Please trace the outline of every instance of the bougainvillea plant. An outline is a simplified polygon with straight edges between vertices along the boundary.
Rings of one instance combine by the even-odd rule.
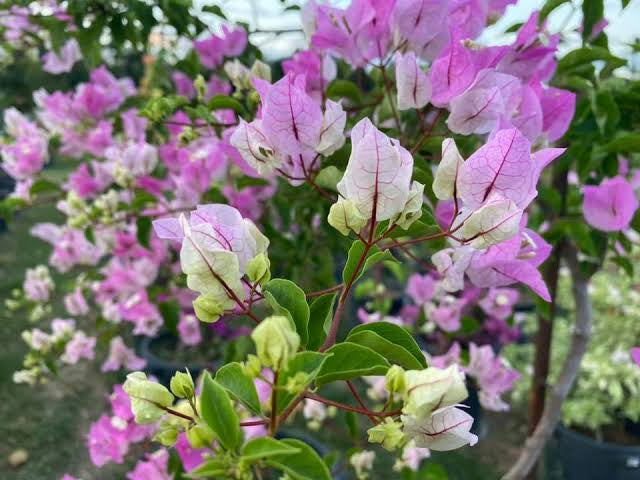
[[[553,295],[538,269],[552,253],[552,241],[578,231],[579,250],[603,257],[608,239],[592,241],[581,215],[567,216],[567,191],[554,192],[542,178],[570,168],[565,135],[576,110],[576,93],[589,90],[575,69],[593,74],[595,84],[623,64],[603,47],[590,46],[603,29],[585,14],[584,47],[558,61],[556,55],[561,36],[548,31],[545,16],[562,2],[551,2],[518,27],[513,43],[490,47],[475,40],[513,1],[354,0],[345,9],[308,1],[299,12],[309,47],[272,66],[249,40],[248,26],[224,24],[217,33],[208,32],[189,2],[130,2],[134,6],[72,3],[14,6],[2,12],[7,50],[41,54],[42,69],[54,75],[89,67],[81,81],[64,90],[39,89],[33,93],[34,114],[5,109],[1,167],[15,180],[14,193],[1,204],[7,217],[35,204],[54,202],[66,221],[34,225],[32,234],[53,246],[48,266],[33,266],[7,306],[41,324],[50,317],[50,299],[62,293],[68,318],[51,318],[49,327],[29,329],[23,335],[31,350],[14,381],[36,385],[65,365],[96,358],[96,342],[107,340],[108,356],[99,360],[103,371],[122,372],[123,384],[114,386],[110,411],[91,426],[88,444],[93,464],[122,463],[132,444],[154,439],[162,448],[149,452],[126,477],[133,480],[188,472],[188,478],[262,478],[274,469],[296,479],[329,479],[333,471],[312,445],[286,432],[299,411],[312,431],[339,415],[358,438],[356,416],[367,422],[366,440],[398,454],[396,470],[415,470],[431,450],[451,450],[476,443],[472,417],[462,405],[472,384],[486,409],[507,410],[503,395],[520,376],[492,347],[518,338],[511,316],[520,296],[549,303]],[[618,148],[592,154],[595,163],[579,170],[584,220],[599,231],[618,232],[628,227],[638,206],[628,167],[610,175],[609,158],[636,145],[618,136]],[[224,355],[224,364],[195,378],[188,369],[176,372],[167,386],[144,373],[145,361],[134,349],[131,338],[173,332],[186,345],[206,344],[213,330],[238,343]],[[349,457],[358,478],[367,478],[375,457],[373,451],[360,449]],[[49,270],[78,273],[70,289],[60,292]],[[613,119],[596,114],[595,122],[604,135]],[[610,98],[599,94],[588,101],[606,109]],[[64,169],[64,179],[49,174],[48,164]],[[226,19],[218,7],[210,7],[204,13]],[[586,106],[578,111],[578,121],[590,121]],[[619,237],[618,256],[624,260],[625,241]],[[191,41],[189,50],[178,54],[185,38]],[[595,73],[596,59],[606,65]]]

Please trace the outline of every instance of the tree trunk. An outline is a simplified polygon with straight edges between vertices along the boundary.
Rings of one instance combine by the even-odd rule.
[[[591,335],[593,312],[588,290],[589,279],[581,273],[577,258],[577,253],[572,246],[566,245],[564,249],[566,253],[566,258],[572,273],[573,293],[575,304],[575,324],[570,347],[562,368],[561,372],[546,404],[542,415],[533,433],[526,441],[517,461],[501,480],[522,480],[532,471],[542,452],[546,443],[550,438],[560,418],[562,405],[568,394],[578,374],[581,362],[587,347],[588,341]]]
[[[547,391],[547,380],[549,372],[550,352],[552,342],[553,326],[557,304],[556,300],[560,263],[563,253],[564,239],[561,239],[556,245],[549,260],[545,266],[543,274],[551,296],[551,301],[547,315],[539,313],[537,317],[537,332],[535,340],[535,354],[531,390],[529,400],[529,415],[528,436],[533,433],[543,413]],[[555,216],[561,216],[566,210],[566,199],[568,183],[568,172],[564,170],[554,171],[552,182],[553,188],[560,193],[562,202],[559,211]],[[528,480],[536,480],[536,470],[535,465],[529,474]]]

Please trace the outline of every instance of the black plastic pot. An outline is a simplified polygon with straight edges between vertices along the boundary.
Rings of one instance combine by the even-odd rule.
[[[283,428],[279,430],[276,435],[277,439],[292,438],[304,442],[316,451],[321,458],[322,458],[331,452],[331,448],[315,438],[309,435],[308,433],[296,430]],[[339,456],[331,469],[331,476],[333,480],[349,480],[348,469],[343,458]]]
[[[467,381],[468,398],[462,403],[470,408],[465,409],[467,413],[474,418],[474,422],[470,431],[482,439],[489,433],[489,426],[485,419],[484,411],[479,401],[478,392],[475,386],[472,382]]]
[[[202,373],[202,371],[207,370],[212,373],[222,365],[222,359],[217,359],[206,362],[185,364],[166,358],[162,358],[156,353],[161,345],[165,346],[170,345],[171,349],[175,348],[179,340],[176,336],[169,333],[162,333],[156,337],[142,337],[137,344],[138,355],[146,360],[145,372],[156,377],[160,383],[168,387],[171,377],[178,371],[184,371],[185,367],[188,368],[194,379]]]
[[[638,446],[630,446],[601,442],[560,425],[556,429],[554,441],[548,450],[549,460],[557,465],[562,472],[562,479],[567,480],[640,480],[640,440]]]
[[[14,189],[15,181],[10,177],[6,173],[0,169],[0,200],[2,200],[10,194]],[[7,231],[7,226],[5,220],[0,218],[0,233]]]

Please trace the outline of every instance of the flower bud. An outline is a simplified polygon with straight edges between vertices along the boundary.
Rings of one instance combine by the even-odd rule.
[[[256,355],[249,354],[246,361],[242,365],[243,372],[250,378],[255,378],[261,373],[262,367],[260,360]]]
[[[467,396],[463,372],[459,370],[457,365],[452,365],[445,369],[433,367],[422,370],[410,370],[406,372],[406,393],[403,414],[412,415],[421,419],[428,418],[435,409],[457,404],[464,400]]]
[[[158,420],[164,415],[165,411],[163,407],[168,407],[173,404],[174,397],[165,387],[158,383],[150,381],[143,372],[134,372],[127,375],[127,379],[123,385],[123,389],[130,398],[131,403],[131,407],[135,417],[135,421],[140,424],[152,423]]]
[[[195,78],[194,83],[194,88],[195,88],[198,99],[203,99],[207,92],[207,84],[203,76],[199,75]]]
[[[349,462],[355,470],[357,479],[362,480],[368,478],[368,473],[373,469],[373,463],[375,459],[375,452],[366,450],[362,450],[364,451],[353,453],[350,457]]]
[[[194,382],[188,369],[186,373],[182,372],[176,372],[170,381],[170,388],[172,392],[176,397],[181,398],[189,398],[193,397],[195,390]]]
[[[270,278],[270,262],[266,254],[261,253],[250,260],[247,265],[246,273],[248,277],[251,282],[258,282],[261,284],[268,282]]]
[[[424,199],[424,185],[418,182],[414,181],[411,186],[411,188],[407,202],[404,207],[403,211],[399,214],[393,223],[395,223],[402,228],[406,230],[417,220],[422,216],[422,207]]]
[[[293,329],[290,321],[287,317],[281,316],[272,316],[263,320],[252,332],[251,336],[256,346],[257,355],[264,367],[270,367],[276,370],[281,369],[287,362],[291,356],[295,354],[298,349],[300,342],[300,337]]]
[[[225,72],[238,91],[251,88],[251,73],[247,67],[241,63],[237,58],[232,61],[227,61],[223,67]]]
[[[157,432],[153,438],[153,440],[158,442],[165,446],[170,447],[176,443],[178,434],[178,429],[173,425],[166,423],[161,426],[159,431]]]
[[[185,146],[189,144],[199,138],[199,133],[195,129],[191,127],[185,126],[182,130],[178,137],[179,142],[181,146]]]
[[[271,78],[272,78],[270,66],[259,60],[255,60],[255,61],[251,68],[251,76],[259,78],[271,83]]]
[[[292,395],[296,395],[304,391],[308,384],[309,384],[310,378],[308,373],[300,371],[296,373],[293,377],[289,377],[285,386],[285,390]]]
[[[202,423],[198,423],[186,431],[186,436],[188,441],[192,448],[198,449],[210,447],[213,442],[215,438],[214,432],[206,424]]]
[[[388,392],[392,393],[396,393],[403,394],[406,390],[406,382],[405,371],[400,366],[396,365],[392,365],[388,370],[386,376],[386,388]]]
[[[395,421],[388,417],[383,422],[371,428],[367,431],[368,435],[368,441],[371,443],[380,443],[386,450],[391,451],[401,446],[405,440],[405,436],[402,430],[402,423]]]
[[[357,208],[354,202],[340,197],[337,202],[332,205],[328,217],[328,223],[337,230],[344,235],[348,235],[350,229],[351,230],[358,234],[367,223],[367,219],[363,216]]]
[[[198,319],[206,323],[212,323],[216,322],[224,311],[223,306],[214,298],[206,294],[200,294],[193,303],[195,313]]]

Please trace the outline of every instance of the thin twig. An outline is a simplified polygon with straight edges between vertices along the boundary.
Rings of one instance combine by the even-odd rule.
[[[342,289],[344,284],[340,282],[340,284],[325,289],[312,292],[306,294],[307,299],[308,298],[312,298],[324,295],[330,293],[336,292]]]
[[[349,380],[346,381],[346,382],[352,394],[360,406],[364,409],[369,410],[360,395],[353,383]],[[371,415],[367,415],[368,417],[374,425],[378,423],[375,418]]]
[[[418,152],[422,145],[427,141],[431,134],[435,126],[438,122],[444,110],[439,110],[434,119],[428,128],[411,150],[410,152],[412,155]]]

